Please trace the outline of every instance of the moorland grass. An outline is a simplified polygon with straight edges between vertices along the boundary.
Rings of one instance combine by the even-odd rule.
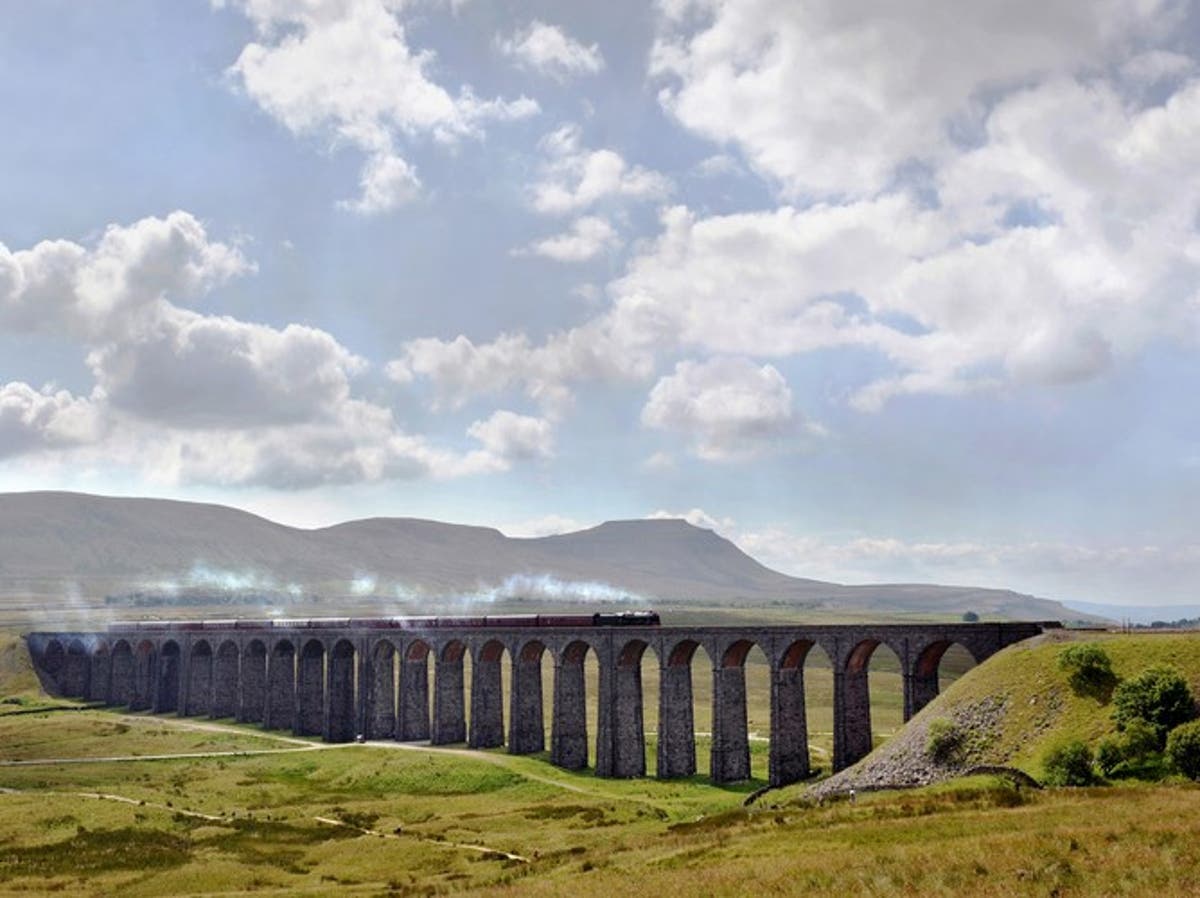
[[[611,898],[613,894],[1025,896],[1192,895],[1200,893],[1200,788],[1179,782],[1031,792],[992,777],[977,777],[923,790],[870,794],[817,805],[794,789],[769,792],[748,809],[741,804],[758,782],[717,788],[700,777],[677,781],[596,779],[589,771],[558,771],[541,758],[393,746],[348,745],[282,754],[0,768],[0,894],[190,895],[249,894],[428,895],[457,893]],[[1004,653],[952,687],[940,701],[972,701],[1004,691],[1013,707],[993,744],[1010,759],[1036,767],[1042,749],[1057,734],[1078,731],[1098,738],[1111,730],[1109,707],[1073,695],[1055,661],[1057,646],[1043,639],[1043,645]],[[23,751],[50,754],[62,743],[93,744],[96,755],[115,755],[113,740],[142,740],[127,753],[167,745],[175,731],[183,741],[224,737],[283,744],[246,726],[218,734],[188,731],[186,719],[144,717],[121,733],[111,728],[127,718],[118,711],[91,709],[69,714],[25,715],[0,724],[25,739]],[[1200,666],[1200,639],[1149,636],[1158,643],[1105,643],[1118,674],[1128,676],[1152,655],[1187,670],[1195,688]],[[756,771],[765,761],[766,742],[755,742]],[[703,770],[708,740],[701,738],[697,750]],[[0,678],[0,696],[15,691]]]

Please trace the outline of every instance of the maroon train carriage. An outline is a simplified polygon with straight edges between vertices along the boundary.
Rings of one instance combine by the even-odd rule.
[[[628,626],[659,626],[662,620],[655,611],[622,611],[586,614],[469,616],[441,617],[339,618],[250,620],[170,621],[163,620],[112,622],[106,627],[110,631],[163,631],[172,630],[184,632],[202,631],[278,629],[390,629],[417,630],[444,629],[574,628]]]

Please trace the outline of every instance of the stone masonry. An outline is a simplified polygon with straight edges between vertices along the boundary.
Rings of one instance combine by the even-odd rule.
[[[770,665],[769,779],[773,786],[794,782],[810,775],[805,716],[804,658],[818,645],[834,667],[834,771],[853,764],[872,749],[868,663],[876,647],[886,644],[901,661],[906,721],[938,694],[938,664],[949,645],[960,644],[979,662],[1007,646],[1058,624],[1037,623],[837,625],[743,627],[446,625],[416,622],[316,621],[190,622],[118,625],[103,632],[35,632],[25,637],[42,684],[52,693],[136,710],[236,719],[343,743],[359,736],[489,748],[504,745],[515,754],[544,752],[546,716],[550,720],[549,761],[568,770],[588,767],[591,746],[597,776],[638,777],[646,775],[642,666],[647,652],[659,663],[657,773],[662,778],[691,776],[697,771],[691,660],[699,647],[712,660],[713,724],[710,777],[720,783],[750,777],[745,660],[753,646],[762,650]],[[589,733],[584,663],[590,653],[599,664],[597,733]],[[547,655],[553,665],[552,706],[543,708],[542,661]],[[501,662],[510,661],[507,729]],[[464,659],[470,659],[470,683],[464,675]]]

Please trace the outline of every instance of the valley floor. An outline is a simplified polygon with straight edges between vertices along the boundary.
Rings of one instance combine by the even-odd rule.
[[[392,745],[327,746],[231,726],[96,710],[0,714],[0,746],[21,745],[20,757],[0,767],[0,894],[159,895],[416,895],[451,894],[610,896],[615,893],[710,895],[780,894],[929,895],[1193,895],[1200,892],[1200,788],[1176,785],[1029,792],[989,779],[966,780],[940,789],[866,795],[817,806],[789,791],[768,794],[748,809],[741,804],[755,784],[723,789],[702,782],[613,781],[561,771],[536,758]],[[92,744],[98,761],[61,747]]]
[[[887,896],[1180,896],[1200,894],[1200,787],[1183,782],[1033,791],[994,778],[972,778],[918,790],[867,793],[815,803],[800,785],[768,793],[743,806],[762,780],[718,788],[705,779],[616,781],[556,769],[542,757],[392,743],[329,745],[247,726],[86,707],[41,696],[19,645],[9,636],[0,647],[0,896],[53,894],[142,896],[339,895],[387,896],[465,894],[612,898],[615,894],[701,896],[786,895]],[[987,745],[1013,762],[1036,770],[1042,742],[1059,729],[1099,736],[1110,726],[1107,707],[1064,695],[1053,641],[1005,653],[954,685],[927,711],[947,715],[1006,688],[1016,715]],[[1153,653],[1195,674],[1200,640],[1167,638],[1107,642],[1120,672],[1131,671]],[[697,749],[702,770],[709,746],[701,735]]]

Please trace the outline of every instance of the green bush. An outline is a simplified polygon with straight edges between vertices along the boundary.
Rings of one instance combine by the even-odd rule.
[[[1102,647],[1095,643],[1081,643],[1066,647],[1058,656],[1058,667],[1068,673],[1068,682],[1077,694],[1094,697],[1107,701],[1117,683],[1117,678],[1112,668],[1111,660]]]
[[[978,622],[980,618],[977,612],[971,611],[963,612],[962,619],[963,622],[971,623]]]
[[[1095,755],[1096,766],[1104,776],[1111,776],[1125,760],[1125,748],[1117,739],[1105,738],[1098,744]]]
[[[1165,744],[1168,731],[1197,717],[1195,702],[1186,680],[1178,669],[1165,665],[1155,665],[1147,669],[1137,677],[1120,683],[1113,694],[1114,707],[1113,718],[1119,730],[1125,730],[1136,720],[1144,721],[1155,731],[1155,748],[1161,750]]]
[[[1194,780],[1200,780],[1200,720],[1179,725],[1169,733],[1166,744],[1166,754],[1177,771]]]
[[[1125,725],[1124,734],[1123,751],[1125,760],[1134,763],[1141,763],[1160,750],[1157,730],[1149,723],[1137,717]]]
[[[1093,769],[1093,757],[1091,749],[1081,741],[1076,740],[1054,747],[1047,755],[1044,762],[1045,781],[1048,785],[1059,786],[1084,786],[1094,784],[1096,779]]]
[[[941,764],[949,764],[958,760],[965,740],[965,734],[950,720],[943,718],[932,720],[929,726],[926,744],[926,754],[932,760]]]

